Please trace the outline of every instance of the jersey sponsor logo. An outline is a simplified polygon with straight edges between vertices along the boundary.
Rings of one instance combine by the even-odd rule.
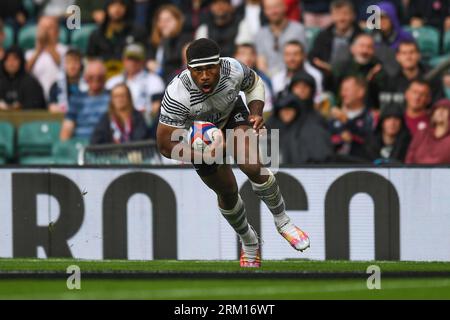
[[[235,122],[241,122],[245,121],[245,119],[242,114],[243,113],[238,113],[234,115],[234,118]]]
[[[238,92],[234,89],[230,89],[227,93],[227,101],[231,102],[235,100],[235,99],[238,94]]]

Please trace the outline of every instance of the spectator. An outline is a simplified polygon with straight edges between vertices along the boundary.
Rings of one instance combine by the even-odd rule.
[[[282,51],[286,43],[290,41],[295,40],[305,45],[305,31],[303,25],[294,21],[290,21],[287,17],[286,6],[283,0],[263,0],[263,6],[265,15],[269,21],[269,25],[263,27],[257,34],[256,39],[261,39],[261,41],[256,41],[256,46],[258,54],[258,68],[270,76],[274,75],[283,69],[284,65]]]
[[[107,0],[105,4],[105,19],[102,25],[90,35],[87,52],[87,56],[91,58],[100,58],[104,60],[107,71],[107,77],[109,78],[121,72],[123,67],[121,63],[121,57],[123,50],[127,44],[139,42],[140,43],[145,43],[145,30],[139,27],[133,25],[129,17],[129,12],[128,1],[124,0]]]
[[[52,16],[60,18],[64,17],[66,15],[66,11],[68,7],[75,4],[77,2],[74,0],[47,0],[44,5],[41,9],[41,14],[48,16]]]
[[[363,32],[357,24],[355,19],[355,15],[352,3],[348,0],[334,0],[330,6],[333,24],[319,33],[309,54],[310,59],[316,67],[320,69],[328,80],[326,87],[330,88],[331,84],[329,82],[332,70],[335,66],[343,63],[351,58],[350,50],[350,46],[355,37]]]
[[[59,27],[57,18],[49,16],[42,16],[39,20],[37,27],[36,43],[35,48],[27,51],[25,56],[27,61],[27,70],[33,74],[38,80],[43,88],[46,99],[49,97],[50,89],[54,82],[58,80],[58,76],[62,69],[62,63],[64,56],[68,49],[64,44],[58,43],[59,39]]]
[[[81,20],[82,24],[87,23],[94,23],[100,26],[104,22],[106,14],[103,9],[104,6],[103,1],[81,0],[76,0],[74,3],[82,9],[81,14]]]
[[[376,163],[393,163],[404,162],[411,138],[411,136],[404,120],[402,108],[397,105],[393,105],[384,109],[381,114],[378,124],[373,135],[367,141],[367,151],[370,159]]]
[[[8,24],[13,27],[15,34],[23,26],[27,23],[28,17],[27,11],[24,9],[23,1],[13,0],[2,0],[0,3],[0,18],[3,22]]]
[[[156,74],[145,70],[145,50],[143,46],[138,44],[131,44],[126,47],[123,54],[123,63],[125,72],[122,74],[110,79],[106,84],[106,88],[110,90],[121,83],[125,83],[128,87],[132,96],[133,104],[137,111],[141,112],[146,120],[147,124],[151,127],[157,124],[155,120],[158,118],[162,97],[164,93],[165,87],[163,80]]]
[[[427,108],[431,101],[431,90],[430,86],[427,82],[420,80],[415,80],[410,83],[408,88],[405,93],[406,110],[405,115],[405,119],[408,129],[413,137],[418,131],[421,131],[427,128],[429,120],[429,116],[427,112]]]
[[[183,32],[187,33],[192,37],[194,37],[196,31],[200,25],[206,22],[209,11],[211,0],[195,0],[187,1],[179,0],[177,1],[172,1],[172,3],[176,5],[185,16],[183,28]]]
[[[343,79],[340,92],[342,106],[340,109],[335,107],[331,111],[330,130],[332,134],[332,142],[335,148],[338,158],[342,158],[349,161],[363,161],[368,158],[365,146],[365,142],[367,138],[371,133],[374,126],[374,117],[370,110],[365,104],[365,97],[367,90],[367,83],[363,78],[359,78],[355,76],[350,76]]]
[[[242,20],[239,26],[239,31],[235,42],[237,45],[242,44],[246,44],[250,43],[254,44],[256,39],[256,34],[258,33],[266,19],[263,13],[261,4],[262,0],[246,0],[243,4],[236,8],[236,13],[238,17]]]
[[[415,27],[419,27],[425,25],[430,25],[440,30],[450,30],[450,0],[409,0],[408,13],[410,20],[410,24]]]
[[[49,106],[48,108],[50,112],[59,113],[66,113],[68,110],[70,97],[82,91],[87,91],[87,86],[82,76],[83,66],[82,55],[80,51],[76,49],[69,49],[65,56],[64,71],[60,73],[59,78],[52,86],[50,90],[49,101]]]
[[[17,47],[12,47],[5,51],[5,56],[1,63],[0,82],[0,110],[16,110],[45,109],[45,100],[42,88],[38,81],[31,75],[26,72],[25,65],[25,61],[22,50]]]
[[[334,91],[337,92],[340,84],[345,77],[352,75],[364,78],[368,83],[367,101],[366,102],[367,106],[374,108],[379,108],[379,95],[382,89],[386,85],[387,77],[381,61],[375,57],[375,47],[373,38],[369,35],[364,33],[357,36],[353,42],[350,49],[351,53],[351,59],[337,66],[333,73],[334,73]]]
[[[363,30],[366,27],[368,18],[373,14],[373,10],[368,12],[368,7],[372,5],[376,5],[382,1],[379,0],[352,0],[355,10],[357,16],[357,20]],[[407,23],[406,20],[406,14],[404,6],[404,2],[411,0],[386,0],[389,2],[395,7],[397,15],[402,25]]]
[[[87,139],[91,137],[93,130],[99,121],[101,117],[107,110],[110,97],[104,88],[107,70],[101,60],[92,60],[87,64],[84,76],[88,86],[88,91],[79,93],[71,97],[69,101],[69,109],[65,116],[60,135],[60,140],[65,141],[73,137]]]
[[[270,78],[256,67],[257,55],[255,46],[252,44],[241,44],[237,46],[237,48],[234,57],[239,61],[255,71],[263,81],[265,86],[265,101],[264,112],[266,115],[271,113],[273,110],[273,101],[274,97],[272,84]],[[241,93],[242,98],[243,98],[245,102],[245,94]]]
[[[175,5],[164,5],[158,9],[153,20],[152,34],[151,37],[149,60],[146,67],[151,71],[160,74],[166,83],[169,83],[178,70],[183,66],[182,57],[183,47],[191,40],[191,36],[182,32],[183,22],[184,17],[181,11]]]
[[[375,29],[373,33],[377,49],[376,52],[377,56],[384,64],[387,71],[392,75],[396,73],[398,69],[398,65],[396,59],[396,52],[400,43],[403,41],[414,41],[414,38],[407,32],[402,29],[395,7],[392,3],[386,2],[380,2],[378,5],[381,11],[380,29]]]
[[[308,73],[304,71],[301,71],[294,74],[290,83],[288,91],[294,95],[301,100],[309,100],[309,97],[314,97],[316,90],[316,82],[314,78]],[[323,103],[315,103],[313,99],[310,103],[314,105],[314,109],[321,115],[325,118],[329,117],[330,108],[329,104]]]
[[[450,100],[446,99],[442,99],[435,103],[432,110],[430,124],[428,128],[416,134],[413,139],[407,154],[406,163],[411,164],[450,164],[450,127],[449,123],[450,119]]]
[[[150,24],[157,9],[162,5],[168,2],[164,0],[133,0],[134,23],[143,28],[147,28]]]
[[[247,28],[240,28],[239,26],[240,22],[235,12],[230,0],[213,0],[210,6],[210,12],[206,23],[201,25],[197,30],[195,37],[196,39],[205,38],[215,40],[221,49],[221,55],[228,57],[233,55],[235,51],[235,39],[239,37],[248,41],[252,38]],[[238,31],[245,33],[238,36]]]
[[[302,0],[303,7],[304,13],[304,23],[306,27],[318,27],[323,29],[328,27],[332,22],[332,18],[329,11],[331,0]]]
[[[6,36],[4,29],[4,24],[2,19],[0,17],[0,61],[3,60],[5,53],[4,43]]]
[[[448,99],[450,99],[450,70],[448,70],[443,76],[442,81],[443,81],[445,96]]]
[[[311,96],[305,100],[301,100],[290,94],[284,96],[280,99],[272,117],[268,120],[267,125],[269,129],[279,129],[280,139],[280,153],[281,163],[297,165],[308,163],[318,163],[323,162],[330,158],[333,152],[329,134],[321,118],[315,111],[312,103],[312,99],[314,92],[311,87]]]
[[[297,22],[301,20],[300,0],[284,0],[286,6],[287,14],[287,18],[290,20],[297,21]]]
[[[275,96],[286,90],[294,74],[300,71],[304,71],[310,74],[315,80],[316,91],[314,99],[316,103],[320,102],[322,97],[322,75],[319,70],[312,66],[306,59],[303,45],[297,41],[289,41],[284,47],[284,55],[283,55],[285,67],[279,72],[272,77],[272,80]]]
[[[112,143],[119,144],[135,141],[145,140],[149,138],[149,131],[142,113],[136,110],[133,104],[131,93],[126,84],[117,84],[111,91],[111,95],[109,109],[101,118],[95,128],[90,140],[91,144],[108,144]]]
[[[407,89],[412,81],[418,79],[424,79],[424,76],[429,72],[429,68],[420,62],[421,58],[420,50],[415,42],[411,41],[404,41],[399,44],[397,51],[396,58],[400,68],[396,75],[389,78],[387,89],[389,92],[389,98],[387,95],[383,95],[383,99],[390,99],[385,103],[398,103],[403,104],[404,100],[404,93]],[[433,90],[433,101],[437,101],[444,96],[441,80],[437,78],[437,79],[430,83]]]

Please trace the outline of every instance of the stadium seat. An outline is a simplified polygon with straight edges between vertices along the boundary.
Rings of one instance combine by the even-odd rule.
[[[428,60],[435,56],[439,55],[440,32],[435,28],[430,26],[426,26],[418,28],[413,28],[408,26],[404,28],[408,32],[413,36],[417,43],[425,60],[429,61]]]
[[[321,30],[321,28],[315,27],[307,27],[305,32],[306,34],[306,38],[307,48],[308,52],[313,46],[316,38],[320,32]]]
[[[67,164],[65,165],[74,164],[78,164],[78,157],[80,150],[90,143],[88,140],[82,139],[72,139],[64,142],[59,141],[54,144],[52,150],[52,156],[56,164]]]
[[[450,53],[450,30],[444,34],[443,47],[443,53]]]
[[[81,26],[81,29],[76,29],[71,32],[71,45],[77,48],[84,54],[86,53],[88,45],[89,38],[92,32],[97,28],[97,24],[85,24]]]
[[[35,24],[28,24],[20,29],[18,36],[18,44],[24,51],[35,48],[35,42],[37,27]],[[60,28],[59,37],[59,41],[64,44],[68,44],[68,33],[67,28],[61,26]]]
[[[60,122],[53,122],[38,121],[26,123],[20,126],[18,132],[18,146],[17,146],[19,157],[22,158],[26,156],[51,156],[53,144],[59,140],[59,135],[61,126]]]
[[[447,54],[439,56],[433,58],[429,61],[429,65],[434,68],[435,67],[439,65],[441,63],[449,59],[450,59],[450,54]]]
[[[10,123],[1,121],[3,122],[0,122],[0,157],[4,159],[5,161],[8,159],[12,159],[14,156],[14,128]]]
[[[14,43],[14,31],[12,27],[6,24],[4,26],[4,30],[5,38],[3,43],[3,47],[6,49],[10,48]]]
[[[51,165],[56,164],[54,158],[51,156],[26,156],[28,157],[23,157],[19,159],[19,164],[22,165]]]
[[[22,0],[22,3],[24,8],[28,14],[28,16],[33,17],[36,15],[36,6],[34,2],[34,0]]]

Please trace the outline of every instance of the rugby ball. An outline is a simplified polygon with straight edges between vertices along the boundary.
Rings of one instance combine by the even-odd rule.
[[[209,122],[201,121],[195,121],[189,130],[188,137],[189,143],[193,149],[199,151],[203,151],[207,149],[207,147],[211,145],[217,139],[223,135],[220,129],[216,127],[213,123]]]

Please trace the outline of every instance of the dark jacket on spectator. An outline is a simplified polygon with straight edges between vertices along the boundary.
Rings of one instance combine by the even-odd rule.
[[[235,49],[235,40],[237,36],[240,22],[240,18],[237,14],[233,13],[233,17],[229,23],[223,26],[219,26],[214,22],[214,18],[212,13],[210,13],[206,22],[206,24],[208,31],[208,38],[214,40],[218,44],[221,49],[221,55],[225,57],[230,57],[234,55]]]
[[[442,30],[444,21],[447,16],[450,16],[450,0],[409,0],[408,14],[409,18],[416,17],[424,19],[425,25],[430,25],[438,29],[438,30]]]
[[[329,9],[330,3],[333,1],[329,0],[302,0],[301,2],[304,12],[314,13],[319,14],[325,14],[329,13]]]
[[[8,104],[12,104],[16,102],[20,103],[22,110],[39,109],[46,109],[46,102],[44,96],[43,90],[37,79],[25,71],[25,61],[23,53],[21,49],[17,47],[12,47],[6,51],[4,59],[1,63],[0,82],[0,100],[2,100]],[[5,61],[10,54],[14,54],[20,58],[20,70],[14,75],[8,74],[5,69]]]
[[[366,141],[373,131],[374,125],[374,118],[372,113],[368,108],[364,108],[360,114],[354,118],[348,120],[345,124],[335,119],[330,121],[329,125],[329,129],[332,135],[331,139],[337,153],[345,156],[349,156],[361,160],[368,160],[368,158],[365,145]],[[352,139],[350,143],[345,143],[340,135],[345,131],[349,131],[351,135]]]
[[[393,29],[390,35],[386,37],[380,30],[374,30],[373,34],[376,45],[376,55],[383,63],[387,72],[391,75],[395,74],[399,67],[396,58],[396,51],[399,45],[403,41],[415,41],[411,34],[403,30],[395,8],[393,4],[384,1],[378,4],[381,11],[387,15],[392,23]]]
[[[199,9],[194,9],[192,1],[178,0],[172,0],[171,2],[177,6],[183,13],[185,18],[184,22],[183,31],[188,34],[194,38],[195,32],[200,25],[206,22],[208,16],[209,8],[211,0],[202,0],[201,4]]]
[[[279,129],[281,161],[284,164],[293,164],[318,163],[327,161],[332,155],[333,151],[330,141],[330,136],[327,130],[324,122],[320,115],[314,110],[312,99],[305,101],[300,100],[292,95],[288,95],[281,98],[272,116],[267,123],[268,129]],[[279,117],[280,110],[288,107],[296,109],[297,113],[296,118],[289,124],[284,123]]]
[[[368,158],[374,161],[394,163],[397,162],[404,162],[411,139],[410,134],[403,117],[403,112],[402,108],[396,105],[392,105],[385,108],[381,114],[378,124],[372,136],[370,136],[366,143]],[[382,127],[385,120],[390,117],[394,117],[401,120],[401,128],[393,145],[391,146],[386,146],[383,141],[382,134]]]
[[[192,40],[191,34],[185,33],[181,33],[180,35],[167,39],[162,39],[163,55],[163,59],[161,76],[167,85],[177,73],[180,69],[184,69],[182,57],[183,47]],[[150,45],[148,59],[156,59],[158,48]]]
[[[315,40],[312,48],[309,54],[309,58],[312,64],[314,64],[313,60],[316,58],[328,63],[331,63],[331,60],[333,48],[333,41],[335,36],[334,27],[333,25],[325,29],[320,32]],[[352,35],[350,36],[348,45],[350,46],[355,37],[363,32],[356,23],[354,26]],[[324,73],[324,85],[327,90],[332,90],[332,82],[330,75],[327,76],[322,69],[318,68]],[[347,52],[349,60],[352,57],[349,51]]]
[[[423,64],[419,64],[419,70],[420,68],[419,75],[415,78],[410,80],[406,78],[404,74],[401,69],[393,76],[388,79],[386,87],[382,91],[382,101],[380,101],[380,108],[384,105],[389,105],[393,103],[400,105],[404,104],[404,93],[408,88],[411,82],[418,79],[423,80],[425,75],[430,71],[429,67]],[[438,77],[429,82],[432,89],[432,101],[434,102],[444,97],[445,93],[444,92],[443,85],[441,79]]]
[[[106,112],[102,117],[99,122],[95,128],[93,133],[91,137],[91,144],[110,144],[115,142],[113,137],[114,133],[112,126],[112,120],[109,112]],[[150,138],[149,130],[145,122],[143,115],[137,110],[133,110],[132,118],[131,123],[132,128],[129,141],[140,141],[145,140]]]
[[[337,97],[339,95],[340,85],[343,79],[348,76],[356,76],[366,78],[369,72],[378,64],[384,65],[379,59],[374,58],[367,64],[363,65],[359,64],[353,59],[347,61],[338,66],[333,70],[334,82],[334,91]],[[379,97],[380,93],[386,85],[387,80],[387,76],[384,67],[368,82],[368,89],[366,103],[369,107],[374,108],[379,108]]]
[[[309,54],[309,57],[311,61],[315,58],[319,58],[321,60],[329,63],[331,60],[331,56],[333,48],[333,40],[335,36],[334,25],[332,25],[327,28],[321,31],[318,35],[314,42],[313,46]],[[349,46],[353,41],[355,37],[363,32],[356,23],[353,28],[353,32],[349,39]],[[349,53],[349,59],[350,57],[350,51]]]
[[[140,43],[144,44],[146,39],[146,33],[143,28],[133,25],[131,18],[130,7],[127,5],[128,10],[125,16],[124,25],[123,29],[119,32],[115,33],[112,37],[108,38],[106,34],[110,22],[107,13],[106,15],[104,23],[90,35],[87,52],[87,57],[98,57],[107,60],[121,60],[124,47],[128,44],[133,43]],[[111,1],[106,1],[105,6],[105,13],[107,8]]]

